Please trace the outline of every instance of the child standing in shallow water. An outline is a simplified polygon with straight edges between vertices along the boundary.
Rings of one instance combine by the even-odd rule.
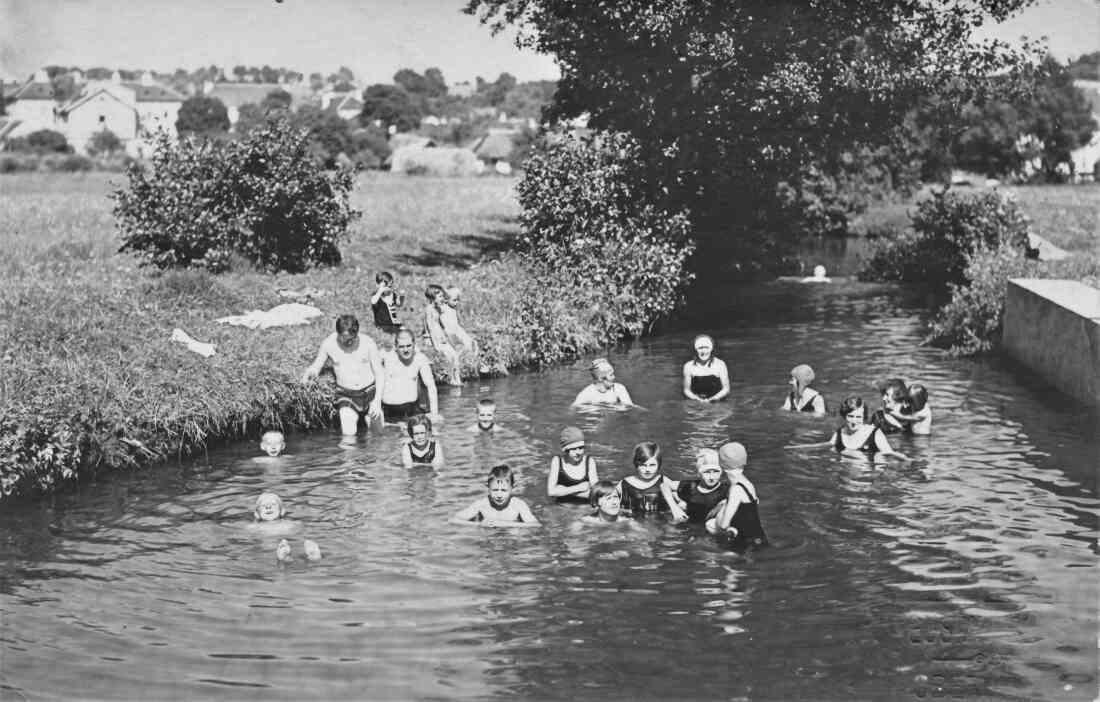
[[[741,443],[731,442],[722,446],[717,452],[720,465],[724,471],[729,482],[728,497],[720,507],[712,525],[709,521],[706,528],[713,533],[724,534],[732,539],[734,547],[762,546],[768,542],[759,517],[759,500],[754,486],[744,475],[744,469],[747,464],[747,452]]]
[[[502,464],[492,468],[487,479],[488,495],[479,499],[453,516],[451,521],[458,523],[478,523],[488,526],[532,527],[540,524],[525,501],[512,495],[515,481],[514,474],[508,465]]]
[[[407,431],[410,440],[402,446],[402,458],[404,467],[408,469],[416,465],[430,465],[437,469],[443,466],[444,462],[443,449],[433,437],[431,420],[425,415],[417,415],[407,420]]]
[[[680,507],[686,512],[688,522],[702,524],[714,517],[719,506],[728,497],[729,485],[721,481],[722,475],[718,452],[711,449],[705,449],[699,452],[697,459],[697,469],[700,479],[680,481],[669,481],[670,486],[675,490],[675,497]]]

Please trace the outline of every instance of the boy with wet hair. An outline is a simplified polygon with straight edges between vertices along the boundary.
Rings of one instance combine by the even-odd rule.
[[[495,417],[496,405],[494,400],[490,398],[484,398],[478,402],[477,411],[477,421],[466,430],[470,433],[480,435],[491,435],[503,429],[495,421]]]

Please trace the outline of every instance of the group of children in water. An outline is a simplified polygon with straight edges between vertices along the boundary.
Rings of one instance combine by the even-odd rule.
[[[697,478],[679,481],[664,475],[660,445],[647,441],[635,445],[633,455],[634,474],[615,482],[599,478],[595,459],[587,454],[584,433],[571,425],[560,432],[560,453],[550,459],[546,485],[547,496],[557,501],[587,503],[594,511],[585,519],[597,523],[615,522],[625,513],[635,516],[665,512],[673,522],[692,522],[744,549],[768,543],[760,519],[756,489],[744,474],[748,454],[743,445],[733,442],[699,452],[696,459]],[[402,296],[393,289],[391,276],[385,272],[377,277],[378,289],[371,300],[377,325],[394,332],[394,349],[382,354],[371,338],[359,333],[357,318],[345,314],[336,321],[336,333],[323,340],[317,357],[302,376],[305,383],[317,377],[325,363],[331,363],[336,381],[334,405],[339,410],[343,434],[356,434],[361,416],[403,426],[409,438],[401,447],[401,462],[407,469],[419,465],[444,466],[444,449],[433,435],[433,418],[439,419],[436,390],[428,359],[416,349],[414,333],[398,324],[394,310]],[[932,417],[925,387],[892,379],[883,384],[882,406],[872,413],[859,396],[845,397],[838,409],[844,423],[824,442],[791,445],[786,448],[833,447],[837,452],[909,459],[892,448],[886,435],[899,433],[930,434]],[[493,466],[486,481],[487,495],[453,515],[453,520],[495,526],[537,526],[539,522],[524,499],[513,495],[516,475],[508,465]],[[698,402],[717,402],[730,395],[728,366],[714,355],[715,342],[708,334],[693,338],[694,357],[683,365],[683,396]],[[453,313],[458,293],[429,285],[424,337],[449,360],[445,346],[476,349],[476,344],[462,329]],[[636,407],[627,388],[616,380],[613,365],[604,357],[591,362],[592,383],[579,392],[573,404]],[[812,387],[816,375],[810,366],[802,364],[792,368],[782,410],[823,415],[828,411],[824,397]],[[488,436],[498,431],[493,400],[482,399],[477,406],[477,420],[467,431]],[[285,511],[278,497],[266,492],[256,501],[255,521],[270,523],[281,519]],[[279,432],[265,432],[260,448],[271,457],[281,454],[286,442]],[[307,558],[321,557],[315,542],[304,543]],[[276,552],[281,561],[289,557],[289,545],[284,539]]]

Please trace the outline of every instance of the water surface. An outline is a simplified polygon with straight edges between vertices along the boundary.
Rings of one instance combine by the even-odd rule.
[[[0,699],[605,699],[872,700],[927,699],[1078,700],[1097,696],[1098,523],[1096,418],[1026,374],[1001,363],[954,360],[920,347],[922,296],[893,288],[842,282],[818,286],[781,283],[725,291],[691,305],[682,326],[712,332],[733,376],[732,398],[715,406],[690,405],[679,395],[680,367],[691,351],[688,328],[611,352],[620,379],[646,411],[577,413],[567,405],[587,379],[587,363],[481,383],[442,395],[447,468],[403,470],[398,459],[400,434],[391,428],[343,446],[332,431],[289,437],[289,456],[258,462],[253,444],[214,451],[200,460],[102,480],[48,500],[0,506]],[[582,506],[549,504],[543,495],[547,464],[564,424],[582,426],[602,477],[625,477],[634,443],[651,438],[665,447],[667,474],[691,478],[694,450],[733,439],[745,443],[772,547],[749,555],[729,552],[697,530],[650,520],[637,529],[581,527]],[[809,362],[831,407],[850,392],[874,401],[873,381],[896,375],[928,386],[935,413],[934,436],[893,441],[915,461],[876,466],[823,451],[787,451],[787,443],[825,439],[840,420],[778,413],[789,368]],[[545,525],[538,530],[495,530],[449,524],[449,515],[484,493],[484,473],[501,460],[520,471],[519,491]],[[249,529],[251,504],[266,489],[282,495],[296,524],[293,564],[279,568],[273,556],[278,536]],[[487,440],[465,433],[481,397],[495,397],[504,431]],[[301,558],[301,539],[317,540],[326,556],[319,564]]]

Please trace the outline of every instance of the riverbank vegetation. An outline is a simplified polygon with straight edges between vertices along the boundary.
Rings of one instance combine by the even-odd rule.
[[[125,184],[120,174],[37,174],[7,176],[0,200],[0,213],[9,224],[0,271],[0,332],[0,491],[4,495],[50,490],[79,475],[94,476],[99,469],[139,465],[199,451],[210,442],[255,436],[262,427],[295,429],[325,426],[331,420],[328,385],[297,382],[338,313],[354,312],[378,342],[387,342],[370,324],[369,300],[376,271],[391,270],[408,297],[402,314],[416,330],[427,284],[459,285],[463,292],[462,322],[483,347],[480,359],[465,358],[464,375],[471,378],[485,365],[494,374],[515,367],[558,361],[608,344],[622,336],[626,315],[614,297],[573,287],[550,266],[528,267],[509,252],[518,234],[515,179],[494,177],[471,179],[406,178],[379,173],[361,174],[349,203],[365,215],[351,224],[339,267],[316,267],[299,274],[265,273],[235,258],[229,271],[216,275],[204,269],[140,268],[137,256],[116,253],[120,243],[108,194]],[[277,291],[297,291],[326,316],[307,326],[253,330],[214,323],[215,319],[289,301]],[[217,348],[208,360],[169,340],[175,327]]]

